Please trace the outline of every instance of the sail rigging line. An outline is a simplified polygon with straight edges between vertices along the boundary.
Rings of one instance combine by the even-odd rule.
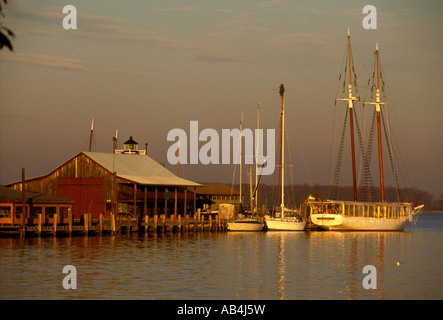
[[[287,133],[288,132],[285,132],[286,138],[286,143],[288,151],[287,153],[288,157],[290,173],[291,182],[291,186],[290,191],[291,191],[291,195],[290,199],[292,199],[292,201],[295,207],[295,198],[294,185],[293,172],[293,168],[291,155],[290,148],[289,137]]]
[[[384,90],[384,98],[386,101],[386,95],[390,96],[389,101],[390,107],[385,109],[387,118],[389,120],[389,114],[393,111],[396,125],[396,134],[392,136],[391,141],[399,141],[392,147],[396,147],[396,151],[399,155],[396,159],[400,165],[401,164],[403,168],[408,168],[408,170],[404,170],[398,171],[402,177],[402,182],[407,186],[412,187],[415,183],[412,182],[417,180],[414,170],[415,167],[413,166],[408,148],[399,148],[400,145],[404,146],[406,145],[404,136],[402,128],[404,127],[399,122],[399,115],[398,117],[396,106],[393,100],[390,88],[384,80],[384,77],[381,75],[382,82]],[[382,63],[380,61],[380,70],[383,70]],[[389,125],[388,128],[391,129],[390,121],[388,120]]]
[[[312,176],[310,172],[309,167],[307,164],[305,155],[301,146],[299,134],[298,136],[297,131],[295,129],[291,131],[293,132],[292,136],[295,137],[295,143],[298,153],[301,156],[297,157],[302,159],[303,164],[303,168],[307,176],[309,184],[312,185],[313,181]],[[294,123],[292,118],[288,117],[291,125],[290,127],[293,128],[297,128]],[[288,144],[289,163],[292,163],[290,148],[289,143]],[[286,136],[288,137],[287,133]]]
[[[346,108],[345,113],[344,125],[343,126],[339,149],[337,156],[336,166],[334,178],[332,185],[330,188],[328,197],[331,199],[335,199],[337,191],[337,188],[340,176],[342,159],[343,157],[343,151],[346,133],[348,114],[348,112],[349,108]]]
[[[364,145],[364,140],[362,136],[362,132],[361,132],[357,114],[355,108],[355,120],[357,131],[357,135],[359,139],[360,148],[361,150],[362,160],[362,164],[364,172],[362,178],[370,192],[373,185],[372,178],[372,177],[370,173],[370,167],[365,150]],[[369,201],[375,201],[375,197],[372,197],[373,193],[369,193],[370,198]]]
[[[376,110],[374,110],[370,128],[368,141],[366,149],[366,161],[368,165],[366,175],[368,176],[362,177],[361,183],[362,187],[367,182],[366,188],[362,188],[360,194],[360,201],[366,201],[366,192],[369,192],[369,202],[376,201],[375,187],[374,187],[370,170],[373,146],[375,126],[376,124]]]
[[[390,136],[390,132],[385,123],[385,120],[384,113],[382,113],[381,117],[383,125],[385,136],[387,147],[388,152],[390,160],[393,177],[394,181],[397,198],[397,201],[400,202],[401,200],[401,195],[400,191],[398,178],[395,166],[394,159],[393,151]]]

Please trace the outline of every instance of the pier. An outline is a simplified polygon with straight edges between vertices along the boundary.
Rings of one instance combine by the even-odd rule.
[[[19,235],[23,237],[30,236],[68,236],[95,235],[127,233],[170,233],[193,232],[223,232],[227,231],[227,220],[219,217],[219,215],[205,215],[198,212],[194,215],[176,216],[172,215],[168,216],[164,214],[159,215],[139,217],[135,217],[110,214],[106,219],[101,214],[98,219],[93,219],[91,214],[86,213],[79,219],[75,219],[70,214],[67,219],[59,219],[55,213],[52,219],[43,219],[40,213],[37,219],[33,219],[32,223],[28,223],[24,225],[16,224],[0,224],[0,236]]]

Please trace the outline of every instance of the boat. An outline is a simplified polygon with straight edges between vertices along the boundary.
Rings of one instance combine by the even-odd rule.
[[[367,104],[375,105],[372,130],[375,130],[375,119],[377,123],[379,180],[380,184],[380,200],[376,199],[369,170],[370,164],[370,153],[373,139],[369,136],[367,151],[365,152],[358,126],[357,117],[355,119],[358,132],[364,170],[363,178],[365,187],[360,190],[361,195],[365,192],[365,201],[359,199],[356,178],[355,155],[353,121],[355,112],[354,101],[360,100],[353,86],[353,82],[357,88],[356,80],[351,77],[353,69],[351,55],[350,34],[348,29],[346,68],[349,74],[348,94],[345,98],[345,88],[346,74],[343,86],[343,99],[339,99],[347,102],[347,107],[340,149],[342,149],[345,133],[347,114],[349,112],[352,160],[353,184],[354,201],[330,200],[323,200],[319,196],[309,195],[302,203],[300,208],[302,217],[307,221],[309,229],[342,230],[377,231],[402,231],[410,223],[416,222],[418,215],[423,209],[423,205],[415,206],[411,203],[400,201],[398,182],[392,155],[392,147],[388,139],[385,125],[386,147],[390,156],[393,176],[397,191],[397,202],[389,202],[385,201],[381,127],[382,107],[386,102],[381,100],[380,87],[381,77],[378,44],[376,44],[375,59],[373,78],[373,86],[375,90],[375,96]],[[335,171],[334,185],[338,182],[339,170]],[[340,150],[337,163],[338,170],[341,164],[341,152]],[[330,196],[334,198],[334,191]]]
[[[230,231],[262,231],[264,226],[263,222],[255,218],[248,218],[244,217],[246,218],[242,218],[230,221],[227,223],[229,232]]]
[[[283,84],[281,84],[279,90],[281,98],[281,127],[280,148],[281,152],[280,159],[280,175],[281,183],[280,181],[281,192],[280,215],[274,217],[266,216],[265,219],[266,227],[268,231],[301,231],[305,229],[306,223],[300,216],[294,214],[292,215],[288,215],[289,209],[285,208],[284,199],[284,132],[285,115],[284,110],[284,93],[285,89]]]
[[[403,202],[361,202],[351,201],[323,200],[310,195],[301,205],[302,216],[308,217],[311,230],[314,225],[319,229],[338,231],[336,230],[349,231],[403,231],[408,224],[415,221],[417,214],[421,212],[423,205],[413,207],[411,203]]]
[[[259,218],[255,216],[249,217],[245,215],[242,204],[242,138],[243,118],[242,114],[240,125],[240,205],[241,215],[235,219],[231,220],[227,222],[227,227],[228,231],[262,231],[264,227],[264,222]]]

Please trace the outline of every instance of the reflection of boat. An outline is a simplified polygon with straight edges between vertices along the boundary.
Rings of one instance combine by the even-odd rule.
[[[347,101],[347,107],[345,120],[337,163],[337,168],[334,180],[334,185],[338,182],[345,132],[347,115],[349,111],[351,142],[354,201],[322,200],[317,197],[310,196],[301,204],[301,213],[308,223],[309,227],[320,227],[332,230],[382,230],[399,231],[404,229],[407,223],[412,222],[417,215],[422,210],[423,205],[414,208],[412,204],[400,201],[397,175],[394,167],[391,144],[388,140],[389,135],[385,123],[381,106],[386,103],[381,101],[380,92],[381,73],[379,66],[379,59],[378,44],[376,48],[376,63],[372,81],[376,94],[374,101],[367,103],[375,105],[373,121],[367,151],[365,152],[356,115],[355,120],[361,149],[364,172],[364,184],[369,190],[369,201],[358,200],[356,176],[353,122],[355,111],[354,102],[360,98],[354,96],[352,83],[356,84],[356,80],[352,78],[353,67],[351,61],[350,35],[348,29],[347,58],[345,71],[349,72],[348,97],[339,100]],[[381,125],[383,121],[386,139],[386,147],[390,156],[394,179],[397,190],[397,202],[385,202],[381,132]],[[375,127],[375,118],[377,122],[378,150],[378,157],[380,184],[380,202],[375,202],[375,195],[369,170],[371,149],[373,140],[372,132]],[[366,195],[363,191],[368,190],[363,188],[359,196]],[[345,82],[343,82],[343,93],[345,93]]]
[[[266,217],[266,222],[267,230],[275,230],[296,231],[300,231],[305,229],[306,223],[299,217],[295,215],[291,216],[287,216],[285,213],[286,210],[284,202],[284,118],[284,88],[283,84],[280,85],[281,107],[281,146],[280,144],[281,152],[281,161],[280,165],[281,179],[281,192],[280,217]]]
[[[229,231],[262,231],[264,226],[263,222],[257,218],[253,217],[246,217],[242,216],[243,217],[236,219],[227,222],[227,227]],[[243,115],[240,124],[240,210],[243,211],[242,202],[242,137]]]

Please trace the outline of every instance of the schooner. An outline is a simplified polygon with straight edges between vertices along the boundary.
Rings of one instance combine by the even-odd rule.
[[[375,55],[376,61],[376,80],[374,84],[376,90],[375,101],[365,102],[375,106],[375,112],[377,127],[378,161],[379,169],[380,201],[375,201],[373,193],[369,192],[369,201],[359,201],[358,196],[355,157],[354,125],[353,121],[355,112],[354,101],[359,100],[358,96],[354,94],[356,83],[355,74],[353,79],[351,74],[353,69],[351,55],[350,33],[348,28],[347,47],[347,58],[345,70],[348,69],[349,76],[348,91],[348,96],[338,100],[347,101],[347,109],[340,148],[342,149],[347,117],[349,112],[349,119],[352,161],[352,172],[354,201],[326,200],[310,195],[301,205],[301,214],[308,223],[309,228],[319,227],[323,229],[334,230],[362,230],[373,231],[377,230],[390,231],[402,231],[408,223],[413,222],[417,214],[421,212],[423,205],[414,207],[412,203],[401,202],[399,196],[397,202],[385,202],[383,162],[381,125],[382,121],[382,106],[387,103],[381,100],[380,89],[381,74],[380,69],[378,43],[376,47]],[[364,171],[365,183],[369,185],[372,183],[369,172],[369,155],[364,152],[364,147],[360,137],[360,144],[362,148],[362,156]],[[389,141],[385,141],[392,161],[392,147]],[[393,169],[394,180],[398,190],[398,184],[394,166]],[[341,164],[341,150],[337,162],[337,169]],[[338,182],[338,176],[337,171],[334,182]],[[359,130],[358,122],[356,122],[357,131]],[[345,81],[342,87],[345,91]]]

